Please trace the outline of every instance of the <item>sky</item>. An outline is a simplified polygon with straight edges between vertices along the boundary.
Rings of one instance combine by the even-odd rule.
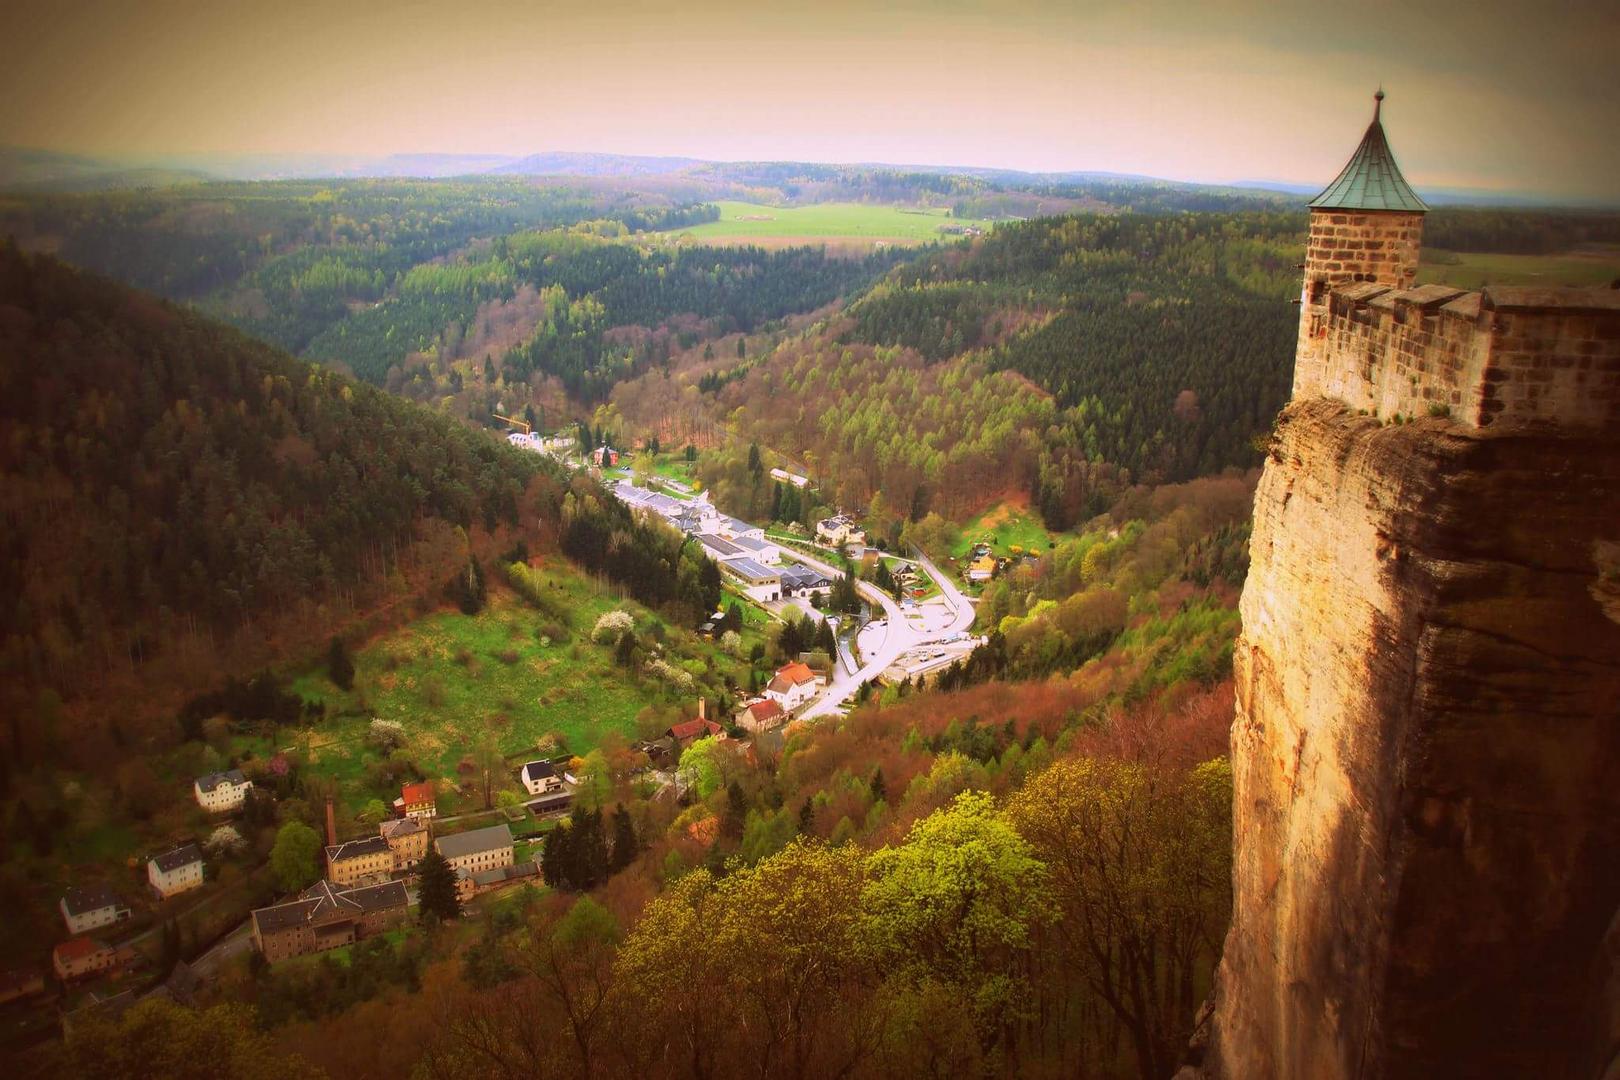
[[[1100,170],[1215,183],[1254,180],[1325,185],[1343,164],[1369,119],[1374,88],[1385,87],[1384,126],[1409,181],[1428,189],[1468,187],[1620,202],[1620,3],[1608,0],[1262,3],[1257,0],[1018,0],[1006,3],[689,0],[688,4],[510,0],[362,3],[345,0],[7,0],[0,16],[0,144],[103,156],[242,154],[530,153],[548,150],[677,155],[723,160],[788,160],[990,166],[1039,171]]]

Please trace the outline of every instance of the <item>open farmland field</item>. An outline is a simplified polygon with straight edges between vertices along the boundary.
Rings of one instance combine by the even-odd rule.
[[[1620,279],[1620,249],[1598,250],[1548,255],[1525,255],[1482,253],[1458,253],[1425,249],[1417,276],[1419,284],[1435,283],[1470,289],[1491,285],[1603,286]]]
[[[939,231],[941,226],[991,228],[989,221],[953,218],[946,210],[909,208],[853,203],[828,203],[797,207],[782,207],[720,200],[721,220],[679,230],[675,234],[710,244],[760,244],[768,246],[824,240],[843,246],[879,243],[909,245],[959,238]]]

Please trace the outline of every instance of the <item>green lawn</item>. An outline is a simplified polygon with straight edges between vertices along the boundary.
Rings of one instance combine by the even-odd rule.
[[[720,220],[674,231],[706,242],[762,240],[769,239],[838,239],[883,240],[893,243],[920,243],[961,238],[940,231],[940,225],[991,227],[990,221],[952,218],[947,209],[926,209],[847,203],[827,203],[796,207],[781,207],[731,201],[719,201]]]
[[[1012,548],[1016,546],[1024,551],[1045,552],[1053,538],[1035,511],[1003,504],[987,511],[962,526],[959,541],[951,551],[951,555],[959,560],[968,555],[974,545],[982,541],[988,541],[994,554],[1001,556],[1013,554]]]
[[[513,758],[533,751],[545,735],[556,735],[570,753],[585,754],[610,732],[634,737],[636,714],[646,706],[678,700],[678,693],[649,679],[633,677],[616,665],[611,648],[588,641],[597,616],[617,606],[633,611],[641,633],[659,619],[636,604],[619,600],[576,572],[564,567],[540,573],[559,610],[568,611],[567,641],[544,636],[551,620],[508,593],[493,594],[489,608],[474,617],[451,610],[438,611],[372,642],[357,653],[355,689],[341,692],[320,669],[297,674],[292,691],[326,704],[328,717],[310,733],[311,770],[337,779],[354,808],[372,797],[391,799],[397,792],[372,785],[366,769],[377,753],[365,741],[370,719],[398,721],[405,729],[411,758],[448,793],[455,788],[456,767],[485,730],[494,729],[501,751]],[[673,652],[726,670],[731,661],[693,635],[666,626],[666,643]],[[458,808],[441,798],[441,814]]]
[[[1488,285],[1604,286],[1620,278],[1620,250],[1589,253],[1570,253],[1551,255],[1519,255],[1484,253],[1456,253],[1432,249],[1424,251],[1416,279],[1421,284],[1434,283],[1472,290]]]

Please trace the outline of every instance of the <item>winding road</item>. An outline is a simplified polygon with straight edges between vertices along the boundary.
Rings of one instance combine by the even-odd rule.
[[[833,667],[835,676],[819,696],[799,713],[801,719],[812,719],[832,714],[857,692],[862,683],[874,679],[908,650],[940,642],[968,629],[973,623],[975,612],[969,601],[931,561],[918,552],[915,559],[937,584],[946,603],[954,612],[951,625],[946,629],[929,632],[917,630],[909,624],[899,603],[890,596],[869,583],[858,580],[856,589],[869,602],[881,607],[885,614],[885,632],[881,644],[868,654],[866,663],[852,674],[841,664]],[[843,573],[837,567],[794,548],[791,553],[794,558],[834,578]]]

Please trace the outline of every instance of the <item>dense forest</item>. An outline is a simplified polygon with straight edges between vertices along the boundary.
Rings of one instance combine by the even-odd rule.
[[[1295,314],[1289,303],[1302,223],[1296,214],[1083,216],[1012,223],[970,243],[924,252],[894,270],[818,334],[785,341],[760,362],[710,379],[717,405],[761,442],[812,465],[826,480],[830,501],[864,507],[880,492],[886,508],[916,521],[932,509],[959,520],[1008,494],[1031,499],[1051,527],[1062,529],[1103,511],[1130,484],[1176,481],[1258,462],[1257,442],[1286,398]]]
[[[45,688],[70,699],[110,676],[131,675],[153,664],[174,687],[217,677],[232,642],[250,638],[264,649],[330,633],[330,621],[395,593],[435,591],[471,561],[519,543],[535,551],[558,548],[652,604],[690,618],[712,609],[718,598],[718,571],[693,545],[668,528],[636,522],[594,482],[379,390],[303,363],[209,320],[7,245],[0,252],[0,416],[9,436],[0,451],[5,533],[0,572],[0,661],[12,716],[11,751],[18,752],[23,718],[42,715],[32,695]]]
[[[13,198],[0,211],[0,233],[11,235],[25,248],[47,250],[69,261],[171,299],[189,301],[259,337],[298,353],[334,326],[394,294],[414,268],[439,262],[477,239],[592,221],[599,231],[621,234],[694,224],[715,217],[713,206],[675,203],[664,197],[587,185],[541,185],[525,179],[483,178],[463,181],[351,180],[189,184],[161,189]],[[442,320],[427,327],[428,334],[444,328]]]
[[[394,297],[335,326],[308,346],[311,358],[340,360],[358,375],[426,401],[461,393],[472,385],[497,400],[510,387],[525,401],[548,378],[557,380],[572,400],[588,404],[604,399],[614,385],[668,359],[671,349],[700,339],[754,329],[766,321],[814,309],[863,286],[896,260],[892,254],[857,260],[830,258],[821,249],[685,248],[669,251],[616,242],[591,230],[556,230],[519,233],[499,238],[479,252],[445,263],[416,267],[401,280]],[[510,312],[513,340],[490,344],[475,333],[481,316],[503,308]]]

